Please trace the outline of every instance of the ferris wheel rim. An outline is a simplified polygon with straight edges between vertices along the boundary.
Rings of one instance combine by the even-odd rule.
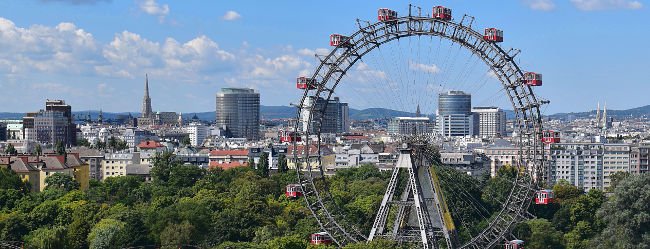
[[[301,158],[297,153],[297,142],[293,142],[294,159],[304,158],[307,164],[306,169],[309,176],[305,177],[300,165],[296,164],[298,179],[301,184],[311,184],[312,190],[308,191],[303,197],[322,230],[329,233],[335,243],[340,245],[365,239],[363,234],[352,234],[344,229],[344,225],[339,224],[333,214],[327,209],[323,195],[330,195],[328,187],[324,187],[326,193],[319,193],[315,186],[315,179],[310,160],[311,144],[309,131],[316,105],[310,106],[308,120],[302,120],[301,112],[305,106],[305,99],[312,97],[320,97],[324,92],[329,100],[346,72],[366,54],[386,43],[406,37],[421,36],[438,36],[461,46],[478,57],[492,70],[496,73],[510,100],[515,114],[519,143],[518,148],[520,157],[517,164],[532,168],[533,174],[538,176],[544,151],[539,149],[542,145],[535,139],[542,128],[542,123],[538,101],[531,87],[521,83],[524,73],[514,60],[514,55],[510,55],[510,51],[505,51],[496,43],[483,40],[483,36],[469,25],[464,25],[462,20],[457,23],[453,20],[447,20],[418,16],[403,16],[388,22],[380,21],[363,27],[359,23],[359,29],[347,38],[352,46],[337,46],[324,58],[319,57],[320,63],[312,75],[311,80],[319,80],[317,89],[305,89],[299,107],[297,121],[293,130],[298,131],[301,121],[307,122],[305,150]],[[525,213],[533,197],[535,182],[526,169],[523,176],[517,175],[507,201],[493,220],[499,220],[504,215],[504,211],[514,212],[507,206],[514,198],[525,199],[524,201],[518,200],[515,217],[507,217],[509,221],[506,228],[497,229],[504,224],[491,224],[479,234],[460,248],[471,248],[479,244],[493,246],[503,237],[512,224],[526,217]],[[320,158],[321,134],[322,125],[318,125],[316,133],[318,150],[316,156]],[[419,29],[399,30],[400,25],[419,24]],[[486,241],[479,241],[482,234],[499,233]],[[323,166],[319,159],[318,166],[321,180],[325,178]],[[311,202],[307,193],[314,194],[317,203]],[[423,25],[431,23],[431,30],[422,30]],[[524,137],[533,144],[524,148]],[[450,27],[454,30],[451,36],[446,33]],[[472,37],[474,41],[472,46],[466,41]],[[505,66],[511,72],[510,76],[503,70]],[[364,47],[368,49],[361,53],[354,54]],[[385,32],[381,36],[377,35],[380,28]],[[349,62],[346,67],[339,67],[343,62]],[[328,82],[334,82],[332,87],[326,87]],[[319,215],[325,216],[329,220],[323,221]],[[435,30],[435,24],[439,26],[439,30]],[[493,63],[498,58],[500,64]],[[320,120],[316,121],[322,124],[322,114]],[[387,38],[378,42],[378,38]],[[457,30],[462,36],[457,37]],[[322,70],[327,69],[324,76]],[[354,59],[347,61],[354,55]],[[477,45],[481,46],[481,51]]]

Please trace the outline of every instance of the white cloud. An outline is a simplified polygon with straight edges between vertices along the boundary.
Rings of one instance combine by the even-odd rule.
[[[237,20],[241,18],[241,15],[238,13],[232,10],[228,11],[222,16],[222,19],[229,21],[232,21]]]
[[[298,50],[298,52],[300,55],[307,56],[313,56],[317,54],[320,55],[326,55],[330,53],[330,50],[323,48],[318,48],[314,50],[305,48]]]
[[[140,9],[147,14],[151,15],[158,16],[160,21],[162,22],[167,15],[169,14],[170,10],[169,6],[166,4],[161,5],[154,0],[141,0],[140,5]]]
[[[194,82],[201,79],[203,75],[212,75],[231,67],[230,62],[236,58],[234,54],[219,48],[218,44],[206,36],[200,36],[184,43],[179,42],[172,38],[167,38],[164,43],[153,42],[144,38],[137,34],[127,31],[116,35],[111,43],[105,46],[103,50],[103,55],[110,64],[106,66],[96,67],[96,71],[101,74],[116,77],[138,77],[145,72],[150,72],[190,82]]]
[[[92,34],[71,23],[61,23],[52,27],[37,25],[29,27],[18,27],[9,19],[0,18],[0,83],[25,82],[15,85],[31,90],[36,98],[49,97],[42,94],[49,92],[55,93],[56,97],[76,96],[91,92],[100,97],[111,97],[133,81],[142,79],[145,73],[149,73],[150,79],[156,82],[165,82],[169,89],[183,89],[183,83],[197,85],[204,87],[222,87],[228,85],[250,87],[277,94],[292,94],[285,89],[294,89],[296,77],[313,74],[314,64],[318,61],[312,57],[314,53],[325,54],[330,51],[322,48],[304,49],[299,50],[288,46],[273,50],[257,49],[244,49],[228,50],[221,48],[217,42],[204,35],[182,41],[169,37],[162,40],[152,40],[132,31],[123,31],[115,34],[109,42],[96,41]],[[361,67],[361,76],[368,78],[385,77],[383,72]],[[132,93],[120,91],[120,94],[139,94],[139,88]],[[46,83],[30,78],[52,79]],[[117,103],[113,106],[130,106],[123,103]],[[89,103],[95,100],[89,99]]]
[[[61,23],[54,27],[48,27],[39,25],[35,25],[28,28],[17,27],[12,21],[0,17],[0,59],[0,71],[15,73],[19,73],[31,70],[35,70],[47,72],[85,73],[88,65],[96,64],[102,58],[97,55],[98,47],[94,38],[91,34],[77,27],[71,23]]]
[[[411,61],[409,61],[409,68],[414,71],[420,71],[432,74],[435,74],[440,72],[440,68],[436,65],[434,64],[430,64],[432,65],[418,63]]]
[[[525,4],[530,8],[534,10],[545,11],[550,11],[556,8],[555,3],[551,0],[524,0],[524,4]]]
[[[491,70],[489,70],[486,74],[486,76],[493,79],[500,80],[498,76],[495,71]]]
[[[612,9],[639,9],[643,8],[643,4],[639,1],[619,0],[571,0],[571,2],[574,6],[580,10],[587,11],[605,10]]]
[[[353,68],[353,70],[348,71],[348,76],[352,81],[360,83],[377,83],[377,80],[387,80],[387,76],[386,72],[372,68],[367,64],[361,61],[356,63],[356,67]]]

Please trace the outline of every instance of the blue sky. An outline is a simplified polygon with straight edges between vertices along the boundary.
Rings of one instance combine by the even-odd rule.
[[[214,110],[214,95],[222,87],[252,87],[261,91],[263,105],[286,105],[297,100],[299,94],[294,85],[296,75],[309,73],[318,65],[312,54],[327,52],[329,33],[353,33],[356,19],[376,20],[376,8],[387,7],[405,14],[408,4],[395,1],[298,1],[98,0],[8,0],[0,2],[0,88],[4,94],[0,95],[0,112],[16,112],[33,111],[41,108],[45,99],[65,99],[76,110],[103,109],[109,111],[139,111],[145,72],[149,74],[154,110],[192,112]],[[456,19],[467,13],[476,17],[475,27],[495,26],[505,30],[506,41],[502,46],[522,49],[518,62],[524,69],[544,73],[544,86],[536,89],[538,94],[552,102],[546,113],[592,110],[598,101],[607,102],[608,108],[621,109],[650,104],[647,97],[650,91],[647,78],[650,36],[647,31],[650,17],[645,1],[617,0],[508,0],[490,1],[461,0],[457,1],[410,1],[429,14],[431,5],[444,5],[453,8]],[[356,102],[351,98],[352,106],[366,107],[372,102]]]

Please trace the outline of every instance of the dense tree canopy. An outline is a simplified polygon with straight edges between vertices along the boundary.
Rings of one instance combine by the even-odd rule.
[[[171,153],[161,153],[155,157],[152,172],[153,182],[145,182],[143,178],[133,176],[111,177],[102,182],[93,182],[88,190],[82,191],[70,176],[55,174],[46,179],[48,186],[44,192],[32,193],[17,175],[9,170],[0,168],[0,241],[24,241],[27,248],[122,248],[126,247],[175,248],[192,245],[202,248],[335,248],[309,246],[309,234],[319,231],[319,227],[302,200],[284,197],[285,186],[296,181],[295,172],[264,173],[249,167],[207,170],[194,166],[181,164]],[[538,218],[519,224],[511,233],[517,238],[525,240],[527,249],[544,248],[648,248],[649,242],[650,179],[648,175],[625,176],[617,180],[613,195],[608,199],[602,191],[592,191],[585,193],[563,181],[553,187],[558,202],[543,206],[531,204],[530,212]],[[507,167],[499,171],[496,178],[474,178],[449,168],[435,167],[436,174],[440,179],[444,195],[458,229],[460,240],[464,241],[479,232],[496,213],[511,187],[517,171]],[[328,186],[334,200],[347,216],[341,223],[354,224],[365,233],[370,229],[391,172],[381,172],[372,165],[363,165],[357,168],[340,170],[325,182],[319,182],[319,187]],[[390,241],[377,240],[367,244],[363,242],[348,245],[344,248],[409,248]]]

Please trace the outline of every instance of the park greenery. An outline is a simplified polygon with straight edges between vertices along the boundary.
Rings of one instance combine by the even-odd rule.
[[[47,188],[39,193],[31,192],[14,172],[0,168],[0,241],[23,241],[26,248],[262,248],[334,248],[330,247],[309,245],[309,234],[320,231],[318,225],[301,199],[290,199],[284,196],[285,185],[296,182],[295,172],[286,169],[286,164],[282,162],[280,172],[269,172],[258,167],[243,167],[226,170],[217,169],[207,170],[179,163],[170,152],[155,156],[151,173],[154,181],[148,182],[137,176],[111,177],[102,182],[92,181],[88,190],[82,192],[72,177],[56,174],[47,178]],[[531,212],[536,218],[520,224],[513,231],[513,235],[527,242],[527,248],[650,248],[650,175],[617,175],[611,197],[600,191],[583,192],[565,182],[553,186],[558,202],[550,205],[541,206],[531,205]],[[466,240],[482,228],[507,196],[510,179],[516,175],[514,170],[506,167],[500,170],[497,177],[477,179],[445,168],[437,169],[447,199],[458,227],[460,240]],[[345,214],[345,222],[357,224],[362,230],[370,228],[390,175],[369,164],[355,168],[341,170],[328,180],[330,192]],[[390,241],[379,241],[369,243],[350,244],[344,248],[409,248]]]

